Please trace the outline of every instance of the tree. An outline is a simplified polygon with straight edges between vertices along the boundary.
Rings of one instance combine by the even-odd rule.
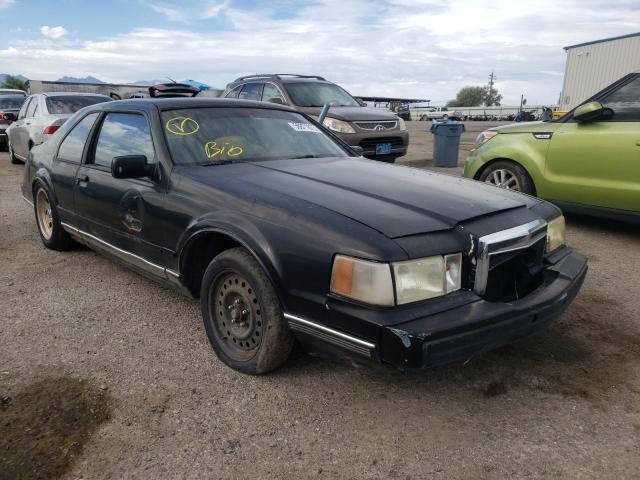
[[[498,90],[489,85],[483,88],[484,91],[483,96],[484,94],[483,104],[486,106],[500,106],[503,96],[496,91]]]
[[[14,76],[10,75],[6,75],[3,85],[2,84],[3,88],[17,89],[25,91],[28,89],[25,82]]]
[[[464,86],[457,94],[455,99],[447,102],[447,107],[470,107],[482,105],[486,98],[485,87],[477,86]]]

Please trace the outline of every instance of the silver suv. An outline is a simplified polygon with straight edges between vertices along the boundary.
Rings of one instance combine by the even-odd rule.
[[[87,106],[113,100],[108,96],[104,95],[85,93],[58,92],[54,93],[44,93],[32,95],[25,100],[16,118],[12,115],[8,118],[15,121],[7,128],[9,154],[12,164],[25,162],[32,147],[44,142],[49,135],[55,133],[66,120],[79,110]]]

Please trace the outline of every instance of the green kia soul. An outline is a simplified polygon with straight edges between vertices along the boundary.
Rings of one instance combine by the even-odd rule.
[[[463,176],[550,200],[565,210],[625,219],[640,220],[640,70],[620,79],[562,117],[552,122],[536,122],[492,128],[481,133],[467,159]]]

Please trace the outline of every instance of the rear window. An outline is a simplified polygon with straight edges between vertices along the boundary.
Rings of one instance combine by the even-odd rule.
[[[22,96],[12,96],[0,95],[0,110],[15,109],[20,109],[25,100],[26,97]]]
[[[85,107],[112,100],[108,97],[92,96],[77,96],[57,96],[47,97],[46,100],[47,108],[50,114],[72,114]]]

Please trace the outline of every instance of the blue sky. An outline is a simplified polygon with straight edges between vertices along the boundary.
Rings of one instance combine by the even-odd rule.
[[[221,88],[241,74],[272,72],[318,74],[340,84],[356,95],[387,95],[424,98],[440,103],[452,98],[462,86],[484,84],[493,69],[506,104],[516,104],[523,92],[530,103],[556,103],[561,89],[565,57],[562,46],[637,31],[640,17],[640,3],[636,0],[583,0],[520,2],[504,0],[476,0],[449,2],[430,0],[320,0],[316,1],[186,0],[42,1],[0,0],[0,14],[4,28],[0,30],[0,73],[19,73],[35,79],[56,79],[64,75],[79,76],[93,75],[105,81],[124,82],[170,76],[177,79],[192,78]]]

